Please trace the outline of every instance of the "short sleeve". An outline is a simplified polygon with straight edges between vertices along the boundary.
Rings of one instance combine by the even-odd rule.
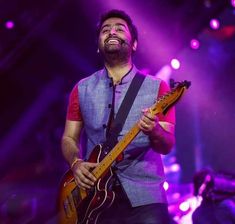
[[[82,115],[80,110],[79,101],[78,89],[78,85],[76,84],[72,90],[70,94],[69,101],[67,109],[67,117],[66,115],[67,120],[76,121],[82,121]]]

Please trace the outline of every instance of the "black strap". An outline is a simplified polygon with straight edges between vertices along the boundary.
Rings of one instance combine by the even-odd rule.
[[[138,72],[137,72],[132,81],[123,100],[121,105],[120,106],[115,119],[109,133],[109,135],[105,142],[103,146],[108,147],[110,151],[116,144],[118,135],[121,131],[128,115],[133,103],[136,96],[145,78],[145,75]]]

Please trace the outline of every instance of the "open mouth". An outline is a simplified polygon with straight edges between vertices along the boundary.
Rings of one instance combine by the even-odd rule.
[[[119,39],[115,38],[108,38],[105,42],[105,44],[120,44],[121,41]]]
[[[119,41],[115,39],[110,39],[110,41],[109,39],[107,43],[110,44],[119,44]]]

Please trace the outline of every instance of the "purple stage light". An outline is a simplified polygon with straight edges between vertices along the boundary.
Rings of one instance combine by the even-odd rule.
[[[235,0],[231,0],[231,4],[234,8],[235,6]]]
[[[165,190],[166,192],[169,188],[169,183],[165,181],[163,185],[163,187]]]
[[[190,205],[188,201],[185,201],[183,202],[179,205],[179,209],[184,212],[188,211],[190,207]]]
[[[193,39],[190,41],[190,45],[192,49],[198,49],[200,46],[200,44],[198,40],[197,39]]]
[[[168,82],[169,79],[171,75],[172,71],[172,69],[170,65],[166,65],[162,67],[155,76],[158,78],[162,79]]]
[[[172,198],[175,200],[178,200],[181,196],[181,194],[177,192],[172,194]]]
[[[179,164],[176,163],[171,165],[171,170],[172,172],[176,172],[180,171],[180,167]]]
[[[173,59],[172,58],[171,63],[172,68],[176,70],[180,68],[180,63],[178,59]]]
[[[210,27],[215,30],[219,29],[220,25],[220,23],[218,19],[211,19],[210,22]]]
[[[5,27],[8,29],[13,29],[15,24],[14,23],[14,22],[10,20],[5,23]]]

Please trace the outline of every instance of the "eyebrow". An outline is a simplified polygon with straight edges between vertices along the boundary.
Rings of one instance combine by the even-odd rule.
[[[126,28],[127,28],[125,24],[121,23],[116,23],[113,25],[118,26],[122,26]],[[110,27],[112,25],[110,24],[105,24],[107,25],[103,25],[101,28],[101,30],[106,27]]]

